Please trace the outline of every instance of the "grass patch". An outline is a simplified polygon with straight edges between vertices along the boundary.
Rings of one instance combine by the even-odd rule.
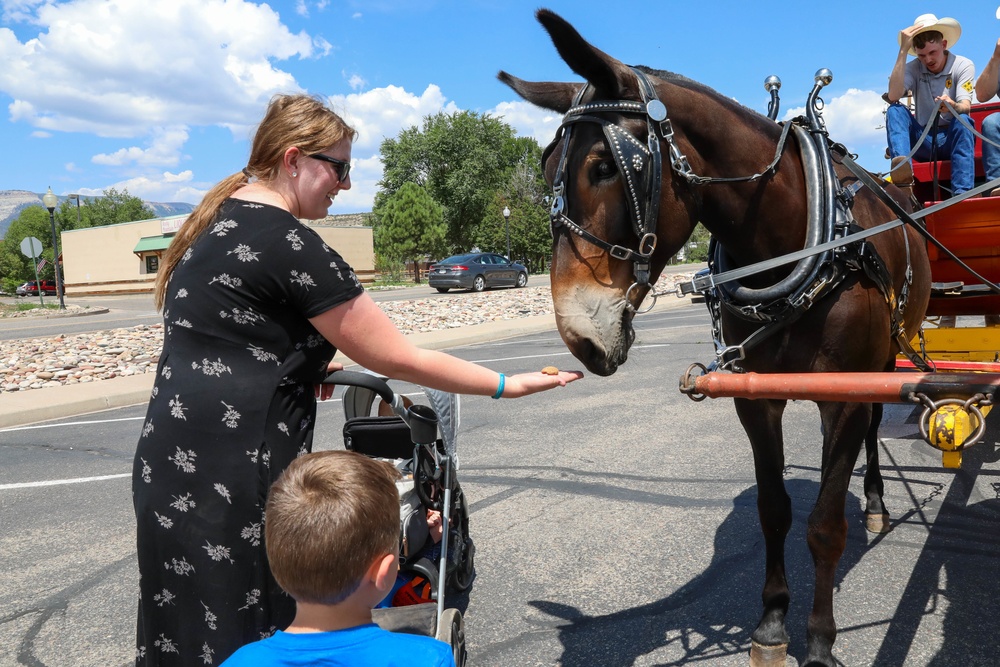
[[[44,308],[39,303],[29,302],[20,302],[11,304],[4,304],[0,303],[0,316],[4,316]],[[45,303],[44,310],[59,310],[59,303],[53,304]]]

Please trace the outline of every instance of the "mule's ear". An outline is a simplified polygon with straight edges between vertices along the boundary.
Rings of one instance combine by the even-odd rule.
[[[519,96],[537,106],[561,113],[565,113],[570,107],[576,94],[580,87],[578,84],[550,82],[527,82],[502,71],[497,74],[498,79],[513,89]]]
[[[536,17],[548,33],[559,54],[572,70],[594,86],[597,90],[598,96],[614,99],[623,97],[629,83],[635,78],[629,67],[588,43],[571,25],[558,15],[548,9],[539,9],[536,13]]]

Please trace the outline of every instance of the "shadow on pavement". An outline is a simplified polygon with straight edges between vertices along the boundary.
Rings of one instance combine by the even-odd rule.
[[[643,655],[658,665],[711,664],[728,656],[727,664],[746,664],[751,632],[759,619],[764,555],[756,509],[756,487],[750,487],[734,499],[732,511],[716,531],[712,563],[699,575],[665,598],[608,615],[589,616],[572,606],[546,600],[528,602],[537,609],[565,622],[557,628],[563,651],[559,664],[569,667],[617,667],[634,664]],[[995,620],[1000,610],[1000,500],[990,499],[967,505],[983,463],[998,460],[991,444],[981,444],[967,451],[965,465],[950,485],[936,521],[926,526],[929,532],[896,610],[885,609],[889,625],[880,646],[871,646],[872,665],[995,665],[998,643]],[[791,639],[789,655],[804,659],[807,618],[812,601],[813,566],[805,538],[805,518],[818,492],[818,482],[791,478],[785,485],[797,511],[786,544],[786,565],[793,598],[786,624]],[[869,544],[863,525],[862,501],[852,493],[846,502],[850,528],[847,547],[837,572],[837,586],[869,550],[878,550],[880,538]],[[909,652],[922,618],[945,604],[942,648],[934,655],[915,660]],[[849,609],[839,611],[842,634],[851,626]],[[907,472],[890,463],[882,470],[887,477]],[[919,510],[912,509],[894,522],[912,523]],[[646,566],[668,566],[647,557]],[[885,572],[885,579],[902,576],[902,572]],[[991,486],[1000,498],[1000,480]],[[995,442],[995,435],[987,434],[987,443]]]

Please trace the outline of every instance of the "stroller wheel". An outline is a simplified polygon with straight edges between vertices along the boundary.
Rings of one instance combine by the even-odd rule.
[[[475,546],[472,538],[466,538],[465,543],[464,556],[451,573],[449,581],[452,588],[458,592],[463,592],[469,588],[474,578],[474,564]]]
[[[467,653],[466,653],[463,618],[459,610],[449,607],[442,612],[435,638],[448,644],[452,647],[456,667],[463,667],[466,661]]]

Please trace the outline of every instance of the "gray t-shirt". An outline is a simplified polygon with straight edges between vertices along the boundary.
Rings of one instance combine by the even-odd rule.
[[[906,63],[904,83],[905,89],[913,92],[916,108],[916,120],[923,127],[939,105],[935,98],[946,93],[956,102],[971,101],[975,85],[975,67],[970,59],[947,52],[947,60],[945,66],[939,74],[931,73],[917,58]],[[951,122],[952,117],[950,113],[943,113],[939,119],[939,127]]]

